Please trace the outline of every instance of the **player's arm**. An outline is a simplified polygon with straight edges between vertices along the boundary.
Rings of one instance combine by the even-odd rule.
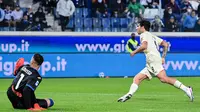
[[[163,40],[160,45],[163,46],[163,51],[162,58],[165,58],[167,54],[169,45],[166,41]]]
[[[168,44],[167,42],[160,38],[156,36],[155,36],[157,43],[161,46],[163,46],[162,61],[162,64],[166,63],[165,62],[165,58],[167,54],[169,45]]]
[[[156,36],[153,37],[156,39],[156,40],[158,44],[158,45],[163,46],[163,51],[162,58],[165,58],[167,54],[168,49],[168,45],[169,46],[167,42],[160,38]]]
[[[142,52],[147,49],[148,43],[148,41],[147,36],[142,34],[140,37],[141,39],[141,45],[135,50],[131,53],[131,56],[133,56],[138,53],[141,52]]]
[[[148,45],[147,41],[143,41],[140,47],[139,47],[131,53],[131,57],[132,56],[140,52],[142,52],[147,49],[147,45]]]

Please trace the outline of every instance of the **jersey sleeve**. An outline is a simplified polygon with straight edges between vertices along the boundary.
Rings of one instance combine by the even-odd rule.
[[[158,44],[159,46],[162,42],[164,40],[156,36],[154,36],[156,40],[156,41]]]
[[[33,78],[29,78],[29,80],[27,82],[26,86],[33,90],[34,92],[39,85],[41,81],[41,77],[31,77]]]
[[[140,42],[143,43],[144,41],[148,42],[148,39],[146,35],[145,34],[141,34],[140,37]]]

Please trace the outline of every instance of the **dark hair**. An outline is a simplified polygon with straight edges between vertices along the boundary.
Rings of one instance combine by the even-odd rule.
[[[35,53],[33,57],[34,59],[37,64],[38,65],[42,65],[42,64],[44,60],[43,56],[37,53],[36,54]]]
[[[145,30],[148,31],[150,30],[151,23],[150,22],[146,20],[142,20],[141,22],[140,20],[140,26],[143,27],[144,25]]]
[[[134,40],[135,40],[135,33],[132,33],[131,35],[131,39]]]

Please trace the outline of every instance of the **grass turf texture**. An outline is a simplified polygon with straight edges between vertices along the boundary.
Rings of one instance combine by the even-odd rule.
[[[82,78],[48,79],[43,79],[43,81],[39,87],[36,91],[36,96],[39,98],[53,98],[55,102],[55,106],[44,112],[200,112],[200,85],[199,87],[200,77],[185,77],[183,78],[179,77],[178,79],[185,84],[193,86],[195,98],[194,102],[190,102],[188,97],[180,90],[176,89],[177,88],[162,83],[157,79],[155,78],[150,81],[145,81],[141,84],[139,89],[133,97],[125,103],[121,103],[117,102],[117,99],[126,93],[129,89],[130,85],[132,81],[132,78],[110,78],[106,79],[94,78]],[[25,112],[22,110],[16,110],[12,109],[11,105],[7,98],[6,93],[7,88],[10,84],[12,80],[10,79],[0,79],[0,112]]]

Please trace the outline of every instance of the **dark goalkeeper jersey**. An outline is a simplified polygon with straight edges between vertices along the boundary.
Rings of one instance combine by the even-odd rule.
[[[42,78],[38,72],[38,71],[31,67],[29,66],[31,65],[24,65],[18,69],[16,73],[17,73],[17,74],[15,78],[12,83],[10,88],[12,88],[13,85],[14,90],[22,94],[22,98],[24,102],[25,108],[27,108],[28,109],[33,107],[34,103],[37,103],[36,98],[34,92],[41,82],[42,80]]]
[[[38,86],[42,80],[42,78],[39,74],[38,71],[28,65],[25,65],[21,67],[17,70],[17,74],[15,79],[13,80],[12,85],[14,85],[14,89],[19,92],[22,92],[25,87],[26,86],[27,86],[34,91],[35,91]]]

